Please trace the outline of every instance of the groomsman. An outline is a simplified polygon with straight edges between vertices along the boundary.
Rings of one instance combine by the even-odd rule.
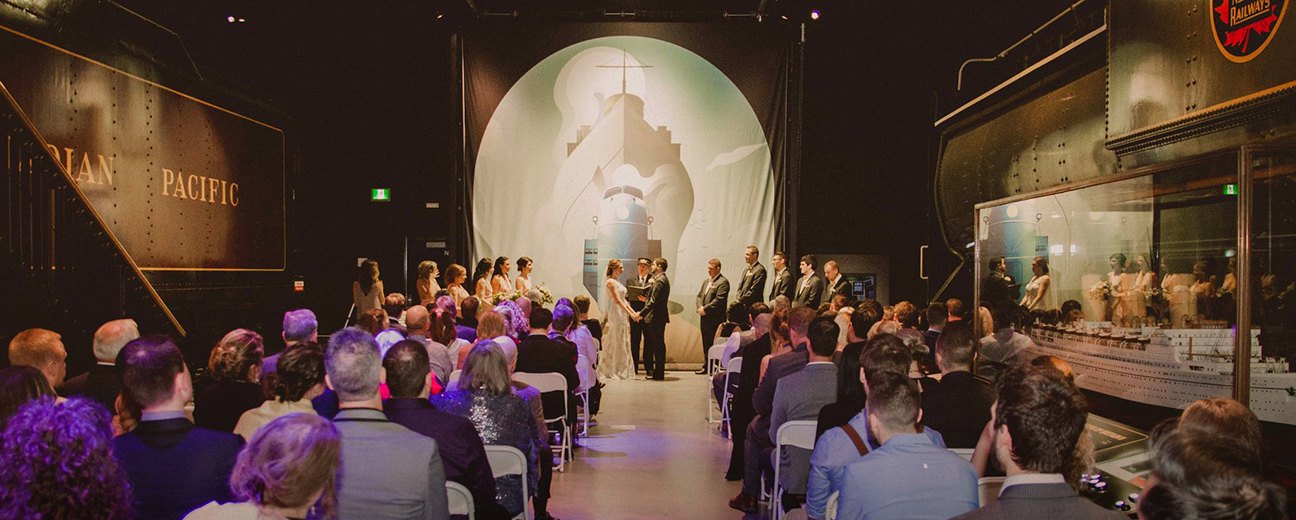
[[[821,301],[824,289],[822,280],[816,275],[817,261],[813,254],[801,256],[799,267],[802,275],[798,283],[798,288],[791,307],[812,306],[817,308]]]
[[[653,275],[648,289],[645,295],[640,297],[645,303],[645,309],[638,319],[644,323],[644,348],[643,359],[645,372],[649,380],[664,381],[666,347],[664,333],[669,317],[668,305],[670,289],[669,280],[665,273],[668,265],[666,259],[658,257],[653,262]]]
[[[640,353],[641,341],[644,335],[644,323],[632,320],[630,324],[630,345],[635,374],[638,373],[640,362]],[[644,291],[650,285],[652,278],[651,272],[652,268],[652,262],[650,258],[640,257],[637,263],[637,274],[628,285],[642,288]],[[644,308],[644,302],[638,298],[631,298],[629,302],[631,309],[637,312],[642,312]]]
[[[759,253],[756,246],[750,246],[745,249],[744,259],[747,264],[736,295],[736,300],[742,303],[745,309],[749,309],[751,304],[762,301],[761,296],[764,292],[766,280],[766,268],[758,262]]]
[[[850,296],[851,292],[850,284],[845,277],[841,275],[837,262],[829,260],[824,266],[824,271],[827,282],[828,291],[824,300],[826,302],[831,302],[834,297],[839,294]]]
[[[698,374],[707,374],[707,351],[712,346],[717,329],[725,320],[730,287],[728,281],[721,273],[721,262],[713,257],[708,263],[708,280],[702,284],[696,299],[698,307],[697,312],[700,317],[700,324],[702,339],[702,347],[704,364]]]
[[[780,295],[787,296],[790,302],[794,297],[792,277],[787,267],[787,258],[784,252],[780,251],[775,253],[772,258],[772,264],[775,270],[774,280],[771,292],[769,294],[768,301],[772,302]]]

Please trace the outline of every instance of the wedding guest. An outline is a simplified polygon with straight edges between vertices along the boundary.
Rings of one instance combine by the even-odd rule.
[[[1139,519],[1150,520],[1210,519],[1220,518],[1262,520],[1286,520],[1286,493],[1280,485],[1267,477],[1264,463],[1254,451],[1225,439],[1199,431],[1177,430],[1158,440],[1152,449],[1152,472],[1137,503]]]
[[[512,342],[508,335],[510,326],[504,316],[493,310],[488,310],[480,316],[478,326],[474,331],[478,334],[474,341],[491,340],[497,340],[502,344]],[[462,368],[463,362],[471,348],[462,348],[457,352],[456,366]],[[513,342],[515,350],[518,343]]]
[[[234,432],[249,441],[258,429],[278,417],[296,413],[316,414],[311,401],[322,394],[324,390],[324,356],[315,346],[291,346],[278,360],[278,369],[267,377],[269,386],[273,393],[273,399],[267,400],[258,407],[244,412],[234,428]]]
[[[362,262],[358,269],[357,278],[353,285],[353,301],[357,314],[363,314],[368,311],[381,308],[385,294],[380,277],[379,265],[376,261],[367,259]]]
[[[388,328],[393,328],[400,329],[404,327],[404,313],[406,306],[406,298],[401,293],[391,293],[386,296],[382,307],[388,318]]]
[[[1255,453],[1262,462],[1268,460],[1267,447],[1260,421],[1252,411],[1234,399],[1224,398],[1213,398],[1199,400],[1191,404],[1183,411],[1178,420],[1177,429],[1203,433],[1225,439]]]
[[[924,424],[942,433],[948,448],[975,448],[983,427],[990,420],[991,408],[995,398],[993,389],[987,382],[972,375],[971,370],[976,364],[977,340],[971,326],[962,322],[957,322],[948,327],[941,335],[936,344],[936,359],[941,375],[940,383],[924,385],[922,408]]]
[[[383,413],[379,389],[383,379],[383,372],[377,346],[372,336],[359,329],[347,328],[332,334],[326,353],[326,382],[337,394],[340,408],[333,420],[341,434],[342,471],[338,495],[338,511],[341,518],[408,520],[418,519],[445,520],[449,518],[444,467],[435,441],[388,420]]]
[[[417,267],[417,273],[416,288],[419,300],[419,304],[426,306],[435,303],[435,294],[442,289],[437,281],[437,279],[440,273],[436,262],[430,260],[426,260],[419,263]]]
[[[263,340],[259,334],[247,329],[235,329],[225,335],[211,352],[206,373],[210,383],[194,398],[193,421],[198,427],[227,432],[232,432],[244,412],[258,407],[266,400],[260,383]]]
[[[517,259],[518,276],[515,281],[514,288],[520,294],[525,295],[533,289],[534,285],[531,277],[531,273],[534,267],[534,262],[528,257],[524,256]]]
[[[27,366],[35,368],[45,374],[50,388],[57,388],[63,383],[67,369],[66,362],[67,352],[58,333],[46,329],[32,328],[20,332],[10,340],[8,354],[10,366]]]
[[[470,342],[476,338],[476,334],[475,329],[478,323],[480,310],[480,301],[475,297],[469,297],[458,303],[459,311],[456,323],[457,336],[460,338]]]
[[[769,428],[770,443],[776,442],[778,429],[787,422],[816,419],[824,406],[833,403],[837,395],[838,368],[830,361],[836,347],[839,331],[838,325],[829,318],[818,317],[809,324],[807,335],[809,341],[808,362],[800,371],[786,376],[779,380],[775,392]],[[804,494],[810,465],[810,451],[799,447],[792,446],[782,449],[782,459],[770,462],[780,464],[780,485],[790,494]]]
[[[244,441],[235,434],[197,427],[186,418],[185,407],[193,394],[192,380],[179,348],[166,336],[145,336],[128,343],[122,352],[121,364],[122,396],[140,407],[140,423],[131,431],[113,439],[115,456],[126,472],[134,495],[134,512],[136,520],[174,520],[210,501],[224,502],[230,499],[228,484],[235,459]]]
[[[543,308],[532,309],[530,320],[530,334],[517,343],[518,359],[516,365],[518,372],[531,373],[543,373],[556,372],[563,375],[567,382],[567,390],[569,394],[578,388],[581,382],[576,363],[578,355],[574,346],[567,342],[553,339],[547,336],[555,313]],[[567,407],[564,411],[562,394],[555,392],[549,392],[541,395],[547,419],[566,417],[568,428],[575,426],[575,398],[569,395],[567,399]]]
[[[472,421],[483,443],[494,445],[507,445],[519,449],[527,458],[528,480],[536,483],[539,479],[539,463],[541,440],[528,405],[512,392],[504,353],[496,343],[484,341],[475,345],[465,361],[458,391],[440,394],[432,398],[432,404],[447,413],[467,418]],[[512,515],[523,513],[525,497],[521,495],[522,486],[518,476],[510,475],[496,479],[497,499]],[[547,501],[537,496],[534,502],[537,519],[548,518]]]
[[[140,336],[136,322],[130,319],[120,319],[107,322],[95,332],[92,349],[97,363],[90,371],[67,380],[58,390],[63,397],[85,396],[104,406],[106,410],[112,411],[117,397],[120,392],[120,386],[116,372],[116,358],[126,343]]]
[[[108,415],[102,407],[87,399],[73,399],[58,405],[52,397],[45,397],[25,405],[9,420],[0,440],[0,518],[12,519],[126,520],[132,518],[132,496],[125,474],[112,454],[112,433]]]
[[[508,274],[511,267],[508,257],[504,256],[499,256],[494,262],[492,270],[494,274],[491,280],[491,284],[492,294],[506,294],[513,290],[513,283]]]
[[[451,348],[454,347],[453,354],[457,354],[459,346],[456,342],[463,342],[455,336],[456,330],[452,313],[443,311],[434,317],[430,315],[427,309],[421,306],[414,306],[407,311],[406,322],[408,333],[407,339],[416,341],[423,345],[428,356],[432,372],[441,383],[447,382],[449,375],[455,368]]]
[[[357,320],[356,327],[366,331],[375,336],[388,328],[390,323],[387,314],[382,308],[377,309],[372,309],[361,314]]]
[[[948,310],[948,322],[960,321],[967,318],[966,314],[967,310],[962,300],[957,298],[950,298],[945,303]]]
[[[314,313],[308,309],[298,309],[284,313],[281,335],[285,343],[285,351],[295,345],[303,343],[315,344],[318,339],[318,321]],[[263,358],[261,379],[264,384],[269,374],[273,373],[277,367],[277,362],[282,352]],[[269,388],[263,384],[263,390],[268,398],[273,396]]]
[[[341,456],[341,438],[337,427],[327,420],[312,414],[293,414],[274,419],[258,430],[249,443],[238,455],[229,483],[235,502],[223,504],[212,502],[188,514],[184,520],[284,520],[310,517],[329,520],[338,519],[337,486]]]
[[[980,339],[979,354],[982,362],[977,369],[977,375],[993,380],[1001,370],[1019,363],[1023,354],[1034,342],[1027,336],[1015,331],[1014,325],[1017,320],[1018,307],[1010,303],[996,306],[992,314],[993,334]]]
[[[760,369],[763,360],[769,356],[773,348],[783,346],[787,341],[787,308],[768,313],[768,327],[750,343],[742,347],[734,355],[742,358],[742,364],[738,379],[738,385],[730,401],[731,433],[732,442],[731,459],[724,479],[730,481],[743,480],[747,432],[749,426],[756,414],[754,408],[753,397],[760,381]],[[758,324],[763,320],[758,316]]]
[[[834,402],[824,406],[817,415],[816,439],[825,432],[846,423],[864,409],[866,398],[864,387],[860,379],[860,357],[866,344],[862,342],[854,342],[848,344],[840,353],[837,377],[837,389]]]
[[[594,339],[602,344],[602,327],[600,320],[589,317],[589,311],[592,303],[590,297],[583,295],[579,295],[573,298],[573,302],[576,308],[579,323],[587,328]]]
[[[481,258],[477,263],[473,273],[472,279],[473,295],[484,301],[488,301],[493,293],[490,283],[494,270],[493,264],[489,258]]]
[[[390,420],[437,441],[447,479],[464,485],[472,493],[477,519],[505,519],[509,517],[506,511],[496,503],[496,486],[483,444],[472,422],[467,419],[438,410],[429,400],[431,377],[426,350],[413,343],[406,342],[395,345],[384,357],[383,364],[391,397],[383,402],[383,411]]]
[[[15,415],[21,407],[30,402],[38,399],[55,397],[55,392],[50,388],[47,377],[37,369],[27,366],[11,366],[0,370],[0,431],[4,428],[9,418]]]
[[[447,269],[445,273],[445,279],[446,283],[445,288],[453,298],[455,304],[459,305],[463,300],[471,295],[464,286],[467,278],[467,273],[465,267],[452,263]]]

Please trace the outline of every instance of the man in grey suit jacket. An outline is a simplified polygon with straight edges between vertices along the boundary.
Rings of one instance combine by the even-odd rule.
[[[744,271],[735,296],[735,300],[742,303],[745,309],[749,309],[752,304],[762,301],[762,296],[766,282],[766,268],[758,262],[759,252],[756,246],[749,246],[745,249],[744,258],[747,265]]]
[[[961,519],[994,519],[1047,518],[1051,520],[1114,520],[1126,518],[1123,513],[1106,509],[1079,495],[1066,483],[1062,474],[1084,429],[1087,418],[1086,400],[1072,380],[1050,365],[1039,367],[1024,364],[1009,369],[1000,375],[998,397],[994,411],[994,430],[993,453],[1004,469],[1007,476],[997,500],[956,518]]]
[[[810,322],[808,333],[809,341],[808,362],[801,371],[784,377],[777,382],[769,431],[770,441],[777,444],[777,431],[785,422],[803,420],[817,420],[821,408],[836,401],[837,394],[838,368],[832,361],[832,356],[836,349],[840,328],[832,319],[821,317]],[[780,461],[773,461],[781,464],[780,483],[789,493],[804,494],[809,473],[811,450],[795,447],[786,447]]]
[[[726,312],[728,307],[729,283],[721,273],[721,262],[715,258],[711,258],[708,263],[708,280],[703,283],[697,296],[696,302],[698,306],[697,311],[699,315],[702,344],[702,357],[704,364],[698,374],[707,374],[706,362],[708,350],[714,343],[714,338],[717,330],[726,318]]]
[[[823,294],[823,281],[816,275],[817,261],[814,255],[805,255],[801,258],[799,266],[803,277],[797,282],[797,289],[792,302],[792,307],[808,306],[816,309],[820,304]]]
[[[775,271],[771,290],[768,299],[771,303],[779,296],[786,296],[790,301],[794,297],[792,277],[787,267],[787,258],[784,252],[780,251],[775,253],[772,258],[772,265]]]
[[[449,518],[445,473],[436,441],[388,420],[383,411],[378,387],[384,378],[376,342],[370,334],[357,328],[348,328],[337,332],[330,339],[326,353],[326,383],[338,396],[340,410],[333,419],[341,433],[343,473],[340,477],[338,499],[339,517],[344,519],[445,520]]]

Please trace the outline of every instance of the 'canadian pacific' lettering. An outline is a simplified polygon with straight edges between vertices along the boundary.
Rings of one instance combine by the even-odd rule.
[[[215,178],[175,171],[167,168],[162,168],[163,180],[161,194],[184,200],[234,206],[239,204],[238,193],[239,185]]]
[[[86,152],[82,152],[78,158],[75,149],[66,147],[61,149],[57,145],[49,144],[48,146],[53,158],[63,166],[76,182],[84,184],[112,185],[114,173],[113,166],[114,158],[98,154],[93,158]]]

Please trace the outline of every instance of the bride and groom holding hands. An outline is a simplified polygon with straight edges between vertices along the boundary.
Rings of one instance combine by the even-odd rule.
[[[670,282],[665,273],[668,263],[663,257],[651,261],[641,257],[638,264],[648,266],[652,273],[636,280],[647,285],[642,287],[636,286],[637,300],[643,303],[643,311],[635,311],[627,298],[628,288],[618,280],[624,271],[623,263],[617,259],[610,260],[605,273],[604,293],[604,312],[605,319],[603,339],[604,354],[599,364],[599,372],[602,377],[617,379],[629,379],[634,375],[636,362],[631,355],[631,321],[642,323],[643,337],[643,362],[648,378],[654,380],[664,380],[665,364],[665,328],[669,318],[668,303],[670,292]]]

